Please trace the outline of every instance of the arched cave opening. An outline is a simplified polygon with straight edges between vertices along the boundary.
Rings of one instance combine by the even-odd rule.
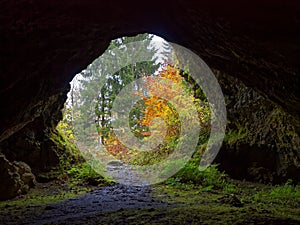
[[[0,175],[2,182],[0,186],[0,221],[5,224],[36,223],[83,223],[88,220],[100,223],[133,223],[146,218],[150,221],[189,223],[203,221],[214,224],[218,221],[227,223],[256,221],[283,224],[299,224],[300,217],[293,212],[299,205],[300,156],[299,123],[299,63],[296,59],[299,55],[299,36],[295,28],[299,22],[299,6],[291,2],[276,1],[272,4],[260,2],[261,9],[256,8],[254,3],[246,3],[247,8],[231,2],[222,6],[211,3],[202,5],[189,1],[179,1],[171,4],[161,3],[161,7],[136,5],[120,3],[119,7],[109,3],[97,3],[92,1],[72,3],[53,2],[49,4],[32,1],[24,1],[14,3],[2,2],[2,20],[0,26],[3,69],[0,86],[1,100],[6,107],[1,107],[0,128]],[[183,45],[201,57],[210,67],[217,79],[225,98],[227,114],[227,126],[222,148],[209,169],[201,173],[198,169],[199,160],[194,158],[184,168],[160,186],[150,187],[135,187],[119,185],[93,171],[70,141],[71,133],[65,139],[55,128],[62,118],[61,110],[66,101],[71,79],[108,48],[110,41],[123,36],[133,36],[143,32],[155,33],[177,44]],[[222,216],[230,211],[235,213],[235,220]],[[111,163],[111,167],[119,167],[120,159]],[[263,211],[269,207],[276,214]],[[63,201],[59,204],[53,203],[56,198]],[[177,207],[178,203],[182,203],[185,207]],[[278,18],[278,10],[283,17]],[[145,127],[144,134],[149,131]],[[138,117],[132,112],[132,117]]]
[[[222,148],[213,163],[219,164],[220,170],[226,172],[233,178],[265,183],[277,184],[286,182],[289,179],[293,179],[297,184],[299,177],[299,172],[297,168],[297,151],[290,151],[292,148],[296,150],[299,141],[294,123],[294,119],[282,110],[282,108],[271,101],[265,98],[259,93],[232,76],[213,68],[214,73],[220,84],[225,97],[228,115],[227,128]],[[82,86],[86,85],[91,79],[93,73],[100,73],[101,63],[104,64],[103,60],[95,61],[91,64],[81,73],[75,76],[68,100],[69,107],[65,112],[69,113],[65,119],[66,123],[59,126],[69,127],[75,121],[69,121],[76,117],[74,111],[76,99],[80,102],[80,89],[83,90]],[[114,98],[106,97],[106,99],[99,97],[102,94],[103,96],[112,95],[118,95],[107,88],[105,93],[95,94],[95,86],[93,90],[89,92],[86,87],[83,95],[92,102],[97,102],[97,100],[93,99],[89,95],[97,96],[98,100],[97,107],[98,116],[88,114],[84,115],[97,123],[100,128],[106,130],[111,124],[107,118],[111,116],[106,110],[107,105],[112,106]],[[157,39],[159,37],[150,35],[149,37],[125,37],[112,41],[108,49],[118,46],[119,48],[131,41],[140,41],[144,38]],[[153,49],[157,53],[152,52],[154,58],[160,54],[160,60],[165,59],[165,54],[171,54],[170,46],[164,41],[161,47],[160,53]],[[116,77],[111,77],[110,89],[114,84],[112,82],[113,78],[124,85],[123,77],[118,72]],[[69,130],[65,129],[64,133],[74,138],[74,134]],[[146,72],[141,68],[139,74]],[[84,128],[83,122],[77,122]],[[134,70],[139,71],[139,67],[134,67]],[[103,69],[103,73],[110,70],[110,69]],[[83,139],[88,139],[85,132]],[[121,155],[123,154],[122,150],[117,150]],[[132,75],[135,80],[138,75]],[[77,109],[80,111],[78,107],[81,103],[77,103]],[[123,149],[119,145],[116,149]],[[94,105],[87,106],[93,109]],[[101,106],[100,101],[106,106]],[[84,114],[84,111],[78,114]],[[285,123],[284,127],[281,125]],[[106,72],[108,74],[112,72]]]

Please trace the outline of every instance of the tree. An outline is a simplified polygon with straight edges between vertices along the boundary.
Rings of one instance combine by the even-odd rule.
[[[142,160],[138,162],[147,163],[153,163],[162,159],[173,152],[177,145],[180,138],[190,138],[188,137],[184,137],[180,134],[181,122],[177,110],[167,99],[172,99],[176,100],[177,105],[181,110],[181,116],[185,118],[184,122],[191,123],[196,120],[200,120],[201,125],[205,124],[208,120],[210,113],[208,104],[200,104],[201,100],[194,97],[192,90],[181,74],[183,72],[174,65],[165,63],[163,66],[161,71],[156,75],[145,75],[143,79],[145,80],[143,88],[143,92],[139,90],[135,93],[143,99],[143,111],[142,109],[143,117],[136,121],[140,128],[135,131],[143,138],[147,138],[152,135],[154,135],[153,131],[150,131],[149,127],[155,128],[154,130],[161,136],[165,136],[163,142],[155,149],[150,153],[141,152],[136,149],[129,149],[124,146],[113,133],[110,133],[105,142],[107,149],[114,155],[125,161],[129,161],[133,156]],[[152,122],[156,118],[160,118],[162,122],[153,127]],[[195,105],[198,114],[191,113],[191,108]],[[194,127],[191,124],[186,124],[186,126]],[[147,94],[145,97],[145,89]],[[184,93],[188,93],[188,95],[184,95]],[[168,82],[163,82],[167,80]]]
[[[99,57],[83,71],[81,72],[79,82],[79,99],[72,107],[79,115],[74,123],[76,130],[76,136],[80,142],[92,143],[95,137],[92,137],[88,134],[94,133],[95,129],[101,135],[97,137],[99,142],[102,142],[108,135],[111,129],[111,121],[112,117],[111,112],[112,105],[116,97],[122,89],[124,87],[128,84],[146,74],[150,73],[154,73],[159,66],[156,62],[156,56],[155,58],[156,49],[150,45],[153,35],[146,34],[142,34],[132,37],[125,37],[113,40],[104,55],[106,57]],[[145,61],[134,63],[135,64],[130,63],[132,58],[145,58],[145,56],[152,59],[151,61]],[[132,117],[131,115],[132,120],[136,120],[142,116],[140,110],[133,110]],[[115,48],[119,49],[125,54],[116,54]],[[128,66],[118,69],[118,66],[124,64]],[[140,89],[142,87],[136,87],[136,90]],[[131,48],[128,48],[130,42]],[[103,86],[99,89],[100,84]]]
[[[104,56],[97,59],[84,70],[80,74],[78,79],[76,88],[72,88],[71,95],[72,99],[69,112],[72,116],[71,123],[76,127],[75,132],[75,136],[79,142],[83,142],[88,146],[92,146],[96,141],[100,144],[104,144],[107,150],[113,155],[120,159],[127,161],[133,157],[142,158],[147,155],[152,159],[159,160],[163,157],[173,152],[180,138],[181,121],[175,107],[165,99],[158,96],[166,96],[179,99],[179,107],[183,108],[184,117],[193,119],[197,116],[204,123],[208,120],[209,114],[209,109],[208,104],[203,104],[205,99],[202,94],[198,94],[200,88],[186,72],[177,68],[177,66],[169,63],[160,64],[156,63],[157,50],[150,44],[153,36],[148,34],[143,34],[133,37],[124,37],[112,41]],[[131,131],[138,138],[142,140],[149,138],[154,133],[150,128],[156,118],[160,118],[163,123],[156,125],[156,132],[162,134],[166,131],[165,140],[151,153],[140,152],[136,149],[130,149],[123,145],[118,139],[112,129],[112,122],[113,116],[111,113],[112,106],[116,98],[124,87],[133,81],[142,77],[142,81],[134,87],[134,94],[138,95],[141,99],[132,109],[130,113],[129,120]],[[146,55],[153,60],[149,61],[144,61],[136,63],[130,63],[132,58],[142,58]],[[194,114],[189,111],[190,104],[196,104],[198,115]],[[168,80],[173,84],[164,85],[156,80],[159,78]],[[164,51],[168,54],[174,55],[176,54],[167,48],[171,47],[164,44]],[[191,94],[186,98],[182,98],[181,94],[183,90]],[[116,54],[115,48],[120,49],[120,53],[125,52],[125,54]],[[127,66],[118,69],[121,62]],[[122,100],[126,102],[126,96]],[[126,47],[130,44],[131,48]],[[192,86],[191,90],[188,84]]]

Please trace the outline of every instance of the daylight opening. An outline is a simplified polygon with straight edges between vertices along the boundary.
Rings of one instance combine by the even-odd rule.
[[[63,120],[58,124],[58,128],[74,146],[76,145],[80,152],[91,167],[97,172],[104,176],[122,183],[132,183],[145,185],[162,181],[173,175],[185,165],[194,155],[201,156],[210,134],[211,111],[205,95],[197,81],[189,73],[190,69],[188,64],[180,62],[180,55],[173,45],[161,38],[152,34],[140,34],[133,37],[124,37],[112,40],[107,50],[80,73],[75,76],[71,83],[71,87],[65,107]],[[117,169],[113,168],[116,164],[123,169]]]

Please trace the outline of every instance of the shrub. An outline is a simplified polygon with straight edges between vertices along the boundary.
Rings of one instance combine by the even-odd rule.
[[[182,183],[186,183],[200,186],[204,188],[205,190],[218,189],[222,189],[231,193],[236,191],[235,190],[235,185],[231,184],[230,181],[229,177],[224,172],[220,172],[217,167],[217,165],[211,165],[203,171],[199,171],[199,165],[200,159],[198,158],[193,158],[177,173],[168,181],[174,182],[174,181]]]
[[[267,191],[261,191],[257,193],[252,196],[253,200],[257,202],[262,202],[266,203],[279,204],[300,205],[300,186],[298,185],[294,185],[292,184],[292,180],[288,180],[284,185],[278,185],[274,186],[271,190]]]

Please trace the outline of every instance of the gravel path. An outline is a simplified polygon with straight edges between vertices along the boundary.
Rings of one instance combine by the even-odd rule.
[[[89,224],[94,220],[88,217],[94,217],[97,215],[125,209],[141,209],[167,207],[167,203],[156,201],[152,198],[151,193],[154,187],[148,186],[132,186],[120,184],[115,184],[115,185],[99,188],[83,195],[47,205],[39,206],[26,206],[29,208],[20,208],[12,209],[4,215],[0,212],[0,224],[14,225],[41,224]],[[109,170],[112,172],[117,172],[118,176],[132,180],[133,179],[132,174],[128,174],[128,171],[122,169],[122,165],[114,163]]]
[[[149,187],[135,187],[120,185],[112,185],[114,186],[104,187],[85,194],[81,196],[45,206],[43,212],[39,213],[39,215],[33,215],[24,221],[14,221],[14,223],[6,223],[9,224],[78,224],[83,224],[81,220],[86,220],[87,217],[91,217],[101,213],[131,208],[150,208],[167,207],[168,204],[156,201],[150,196],[151,188]]]

